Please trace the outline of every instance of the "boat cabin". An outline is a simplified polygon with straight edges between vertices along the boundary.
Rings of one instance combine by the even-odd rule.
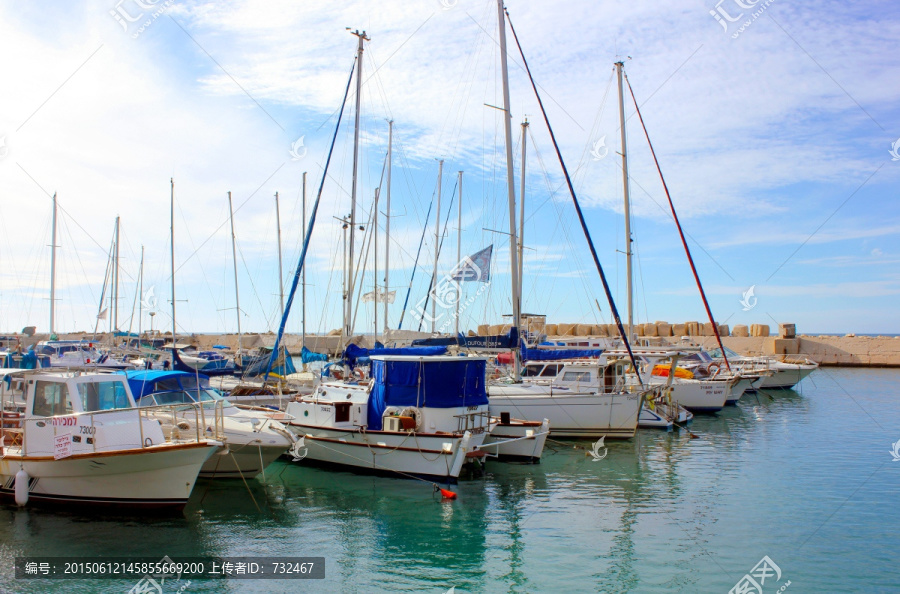
[[[63,457],[74,454],[141,447],[165,442],[159,422],[144,417],[138,412],[124,376],[115,374],[77,373],[33,373],[23,377],[25,394],[24,415],[17,428],[3,428],[4,446],[20,446],[22,455]],[[1,408],[7,410],[6,393]]]
[[[569,389],[577,391],[590,390],[599,390],[605,393],[621,391],[625,383],[625,377],[629,364],[627,360],[608,358],[596,360],[533,361],[524,363],[522,376],[526,382],[550,385],[554,387]]]
[[[485,368],[487,359],[480,357],[376,355],[371,357],[372,381],[367,385],[337,382],[321,383],[313,394],[300,398],[288,406],[287,411],[295,419],[292,424],[350,430],[362,427],[369,431],[440,433],[457,433],[482,430],[488,425],[488,402],[485,386]]]

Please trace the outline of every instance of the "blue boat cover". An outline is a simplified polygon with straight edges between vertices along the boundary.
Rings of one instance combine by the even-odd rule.
[[[262,376],[266,374],[266,367],[271,363],[272,359],[269,349],[265,350],[251,359],[247,360],[240,375],[245,377]],[[276,358],[268,372],[277,374],[282,376],[286,376],[297,372],[292,357],[286,356],[282,353]]]
[[[517,329],[511,328],[509,332],[505,335],[483,336],[464,336],[460,334],[457,339],[459,346],[471,348],[509,349],[515,348],[519,338]]]
[[[413,347],[422,346],[455,346],[460,344],[460,339],[456,337],[434,337],[432,338],[416,339],[411,342]]]
[[[484,405],[488,404],[485,383],[486,360],[460,357],[453,360],[423,360],[419,361],[395,360],[372,360],[374,385],[370,393],[367,412],[368,430],[382,430],[382,414],[388,406],[449,408]]]
[[[328,358],[326,354],[317,353],[310,350],[307,347],[303,346],[301,352],[301,359],[302,363],[306,364],[312,362],[323,361],[327,361]]]
[[[124,372],[133,396],[136,401],[143,397],[156,392],[184,390],[196,390],[199,377],[200,388],[206,388],[210,385],[208,375],[177,371],[142,370]]]
[[[541,348],[528,349],[523,342],[521,349],[521,359],[524,361],[545,361],[566,359],[587,358],[594,358],[598,357],[603,353],[603,349],[539,349]]]
[[[447,350],[445,346],[412,347],[390,348],[381,348],[367,349],[351,343],[347,347],[344,353],[344,358],[351,367],[361,364],[369,363],[369,357],[379,355],[427,356],[435,356],[444,355]]]

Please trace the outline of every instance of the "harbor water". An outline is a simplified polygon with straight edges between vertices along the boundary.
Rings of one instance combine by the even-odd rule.
[[[900,443],[899,370],[820,368],[793,390],[745,394],[739,404],[713,416],[698,416],[688,431],[639,430],[633,440],[605,443],[596,461],[589,442],[549,442],[541,465],[489,464],[485,476],[455,485],[458,500],[442,501],[428,483],[323,470],[280,459],[246,487],[241,481],[200,480],[182,517],[152,518],[78,514],[9,506],[0,508],[0,592],[129,592],[135,580],[15,580],[14,558],[31,556],[86,557],[325,557],[325,580],[169,580],[161,586],[165,592],[456,592],[728,592],[749,574],[765,592],[900,592],[900,504]]]

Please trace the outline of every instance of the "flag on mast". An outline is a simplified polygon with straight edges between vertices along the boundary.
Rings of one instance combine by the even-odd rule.
[[[490,282],[490,269],[493,245],[491,245],[470,256],[465,257],[450,274],[450,279],[463,282]]]

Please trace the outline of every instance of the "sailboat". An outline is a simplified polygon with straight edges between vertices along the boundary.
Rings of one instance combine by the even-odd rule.
[[[295,459],[305,463],[335,465],[354,470],[389,474],[393,476],[455,482],[467,462],[484,458],[487,454],[479,449],[491,427],[484,383],[486,360],[473,357],[433,357],[410,351],[400,354],[372,357],[373,380],[367,383],[350,381],[320,383],[311,395],[298,397],[287,405],[284,416],[289,430],[299,436],[306,447],[301,455],[295,447]],[[302,275],[328,170],[354,75],[356,82],[356,119],[354,134],[350,228],[343,327],[343,337],[348,340],[352,333],[353,266],[359,142],[359,128],[364,43],[368,38],[365,32],[353,31],[358,43],[356,59],[348,80],[317,195],[307,226],[302,249],[271,356],[270,362],[276,358],[295,294]]]
[[[493,383],[488,387],[491,415],[498,415],[548,419],[552,436],[572,438],[631,438],[635,433],[645,389],[627,384],[628,358],[602,357],[586,363],[571,363],[580,367],[576,370],[568,371],[559,379],[571,377],[577,381],[577,389],[554,382],[521,381],[519,348],[515,348],[513,352],[513,375],[511,383]],[[503,80],[503,109],[506,149],[513,315],[510,333],[518,347],[519,327],[521,320],[521,289],[519,260],[522,245],[517,241],[510,105],[506,44],[506,18],[502,0],[498,0],[498,14],[501,72]],[[569,187],[613,311],[615,306],[575,198],[574,189]],[[546,121],[555,146],[555,136]]]

